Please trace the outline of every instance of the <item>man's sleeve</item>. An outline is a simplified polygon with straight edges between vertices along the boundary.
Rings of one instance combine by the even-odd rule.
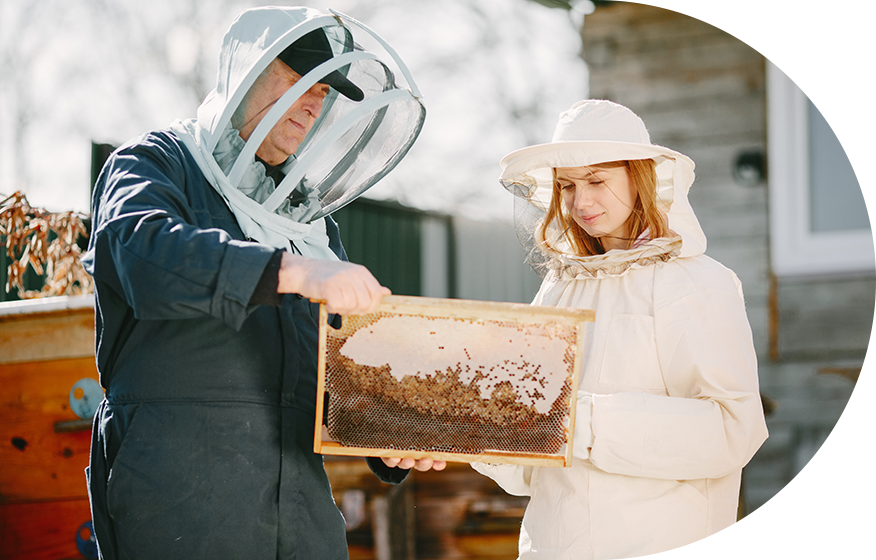
[[[279,281],[279,273],[281,266],[282,256],[284,251],[277,249],[269,260],[255,289],[249,301],[250,305],[268,305],[277,306],[281,305],[282,299],[282,295],[278,293]]]
[[[212,314],[237,330],[255,306],[250,301],[267,265],[275,255],[275,248],[235,239],[221,227],[203,228],[198,226],[200,213],[209,212],[208,208],[192,208],[186,196],[186,173],[180,153],[154,144],[136,144],[115,154],[105,169],[99,182],[93,217],[94,225],[89,251],[83,262],[92,275],[123,297],[138,319],[183,319]]]
[[[382,459],[377,457],[367,457],[366,461],[369,467],[376,476],[383,482],[391,484],[399,484],[407,477],[410,471],[409,469],[403,469],[395,467],[389,467],[383,463]]]

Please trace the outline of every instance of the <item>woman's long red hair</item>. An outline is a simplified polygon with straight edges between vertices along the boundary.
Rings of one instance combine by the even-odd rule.
[[[630,237],[627,241],[627,249],[645,230],[649,231],[649,237],[653,239],[667,236],[669,231],[665,215],[658,207],[656,197],[657,186],[656,165],[653,159],[630,160],[602,163],[586,167],[593,170],[623,167],[627,170],[628,176],[635,187],[637,195],[632,212],[628,220],[630,227]],[[537,239],[550,251],[559,252],[555,245],[560,239],[550,240],[547,233],[554,223],[577,256],[589,256],[602,254],[606,252],[599,238],[591,236],[573,220],[565,206],[557,179],[556,169],[554,169],[551,202],[544,220],[537,230]]]

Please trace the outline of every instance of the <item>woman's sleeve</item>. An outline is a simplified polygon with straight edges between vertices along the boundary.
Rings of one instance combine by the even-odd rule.
[[[665,290],[655,286],[655,311],[654,324],[658,357],[668,396],[639,392],[623,392],[607,395],[592,395],[592,439],[590,461],[603,471],[633,476],[668,479],[718,478],[741,469],[751,458],[766,438],[767,433],[758,386],[756,357],[744,305],[735,275],[723,268],[731,279],[712,288],[698,284],[685,288],[690,279],[685,277],[670,280],[671,285]]]
[[[94,225],[88,253],[82,261],[96,280],[111,288],[125,300],[139,319],[183,319],[212,314],[237,330],[255,306],[250,304],[250,299],[274,251],[272,247],[237,240],[221,227],[203,228],[195,224],[202,223],[210,208],[192,207],[186,195],[186,174],[182,154],[169,143],[152,142],[138,144],[120,151],[111,158],[98,183],[93,215]]]
[[[524,496],[530,496],[530,483],[532,471],[532,466],[505,464],[493,464],[478,462],[474,462],[470,464],[476,471],[492,479],[504,490],[511,495]]]

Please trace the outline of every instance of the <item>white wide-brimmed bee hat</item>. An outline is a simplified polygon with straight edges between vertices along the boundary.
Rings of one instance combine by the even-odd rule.
[[[649,134],[642,119],[626,107],[607,100],[586,100],[578,102],[561,114],[551,142],[527,147],[514,151],[502,158],[500,182],[516,196],[522,196],[532,203],[546,208],[550,201],[552,182],[552,168],[585,166],[625,160],[654,159],[657,164],[658,184],[658,199],[662,191],[672,187],[688,190],[694,179],[694,163],[690,158],[671,149],[651,143]]]
[[[642,119],[626,107],[610,101],[589,99],[578,102],[561,114],[551,142],[527,147],[511,152],[500,160],[500,183],[511,193],[543,212],[549,207],[552,194],[552,169],[560,167],[577,167],[617,161],[651,159],[656,163],[658,205],[667,215],[671,229],[682,235],[686,246],[681,255],[702,253],[705,248],[705,237],[687,200],[687,193],[695,178],[693,161],[682,153],[651,143],[649,134]]]

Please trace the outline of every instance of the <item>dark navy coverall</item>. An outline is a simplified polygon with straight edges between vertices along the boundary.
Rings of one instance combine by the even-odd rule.
[[[317,306],[292,293],[278,298],[279,305],[252,304],[251,298],[276,249],[246,240],[231,212],[172,131],[145,134],[116,151],[107,162],[94,190],[93,231],[84,264],[95,280],[97,365],[106,396],[95,418],[90,466],[87,473],[95,532],[103,559],[222,559],[273,560],[279,557],[324,560],[347,558],[344,521],[334,503],[321,458],[312,452],[317,360]],[[406,473],[370,459],[369,464],[383,481],[399,483]],[[325,217],[333,252],[346,259],[335,222]]]

